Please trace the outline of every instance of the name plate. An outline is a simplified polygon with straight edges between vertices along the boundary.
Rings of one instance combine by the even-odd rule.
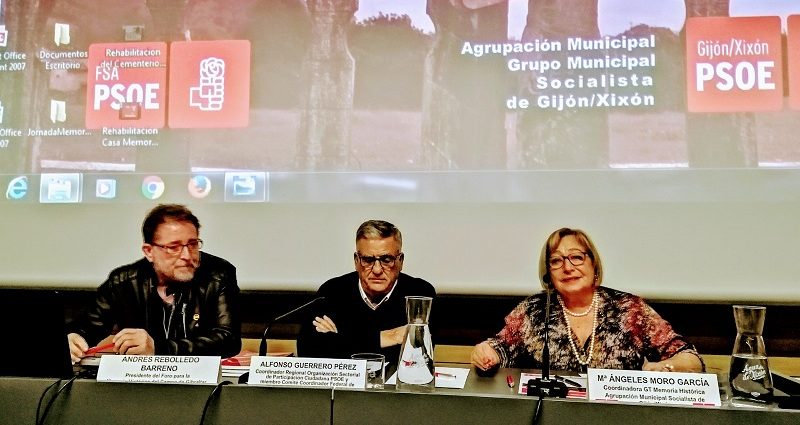
[[[290,386],[364,389],[366,381],[366,360],[332,359],[317,358],[254,356],[251,360],[248,384],[253,385]]]
[[[715,374],[693,373],[662,372],[598,369],[588,369],[588,395],[590,400],[631,402],[655,404],[690,405],[699,406],[721,406],[717,377]]]
[[[103,355],[100,359],[97,377],[97,381],[114,382],[147,383],[182,383],[187,384],[210,383],[217,384],[221,357],[217,356],[150,356],[128,355]]]

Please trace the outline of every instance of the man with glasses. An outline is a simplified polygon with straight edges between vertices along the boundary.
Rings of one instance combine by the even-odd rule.
[[[114,345],[107,350],[121,354],[142,355],[216,355],[227,357],[238,354],[241,344],[238,299],[239,292],[235,267],[223,259],[201,251],[204,242],[199,237],[200,222],[186,206],[170,204],[156,206],[147,215],[142,226],[144,258],[113,270],[106,281],[98,288],[94,304],[87,310],[85,320],[72,324],[68,339],[73,363],[84,357],[90,345]]]
[[[427,281],[401,273],[403,267],[402,236],[400,230],[388,221],[370,220],[361,224],[356,233],[356,251],[353,255],[356,271],[328,280],[318,289],[317,296],[324,297],[324,301],[316,304],[318,307],[313,318],[304,323],[298,341],[298,352],[300,356],[311,357],[349,358],[351,354],[371,352],[385,354],[387,362],[397,362],[407,320],[405,310],[405,296],[424,296],[435,297],[435,289]]]

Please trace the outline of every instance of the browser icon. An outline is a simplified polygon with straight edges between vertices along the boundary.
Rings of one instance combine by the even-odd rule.
[[[5,197],[10,200],[21,200],[27,195],[28,191],[28,177],[24,176],[20,176],[11,180],[8,185]]]

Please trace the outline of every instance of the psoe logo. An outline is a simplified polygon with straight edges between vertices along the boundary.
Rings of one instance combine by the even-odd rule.
[[[690,112],[735,112],[780,110],[783,106],[783,80],[781,20],[776,16],[760,16],[756,17],[690,17],[686,23],[686,45],[687,107]]]
[[[148,176],[143,179],[141,189],[143,196],[149,199],[154,200],[160,198],[163,194],[165,190],[165,185],[163,181],[160,177],[156,176]]]
[[[20,176],[15,178],[10,181],[7,187],[6,198],[10,200],[21,200],[27,195],[28,191],[28,178],[25,176]]]
[[[246,40],[215,40],[209,41],[174,42],[170,44],[168,124],[173,128],[234,128],[247,127],[249,120],[250,72],[250,42]]]

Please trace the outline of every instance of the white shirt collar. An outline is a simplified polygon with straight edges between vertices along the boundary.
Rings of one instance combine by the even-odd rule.
[[[397,286],[399,278],[394,283],[392,287],[388,293],[377,303],[373,303],[369,297],[365,292],[359,278],[357,281],[357,285],[361,296],[366,305],[372,309],[372,310],[376,310],[379,306],[388,300]]]

